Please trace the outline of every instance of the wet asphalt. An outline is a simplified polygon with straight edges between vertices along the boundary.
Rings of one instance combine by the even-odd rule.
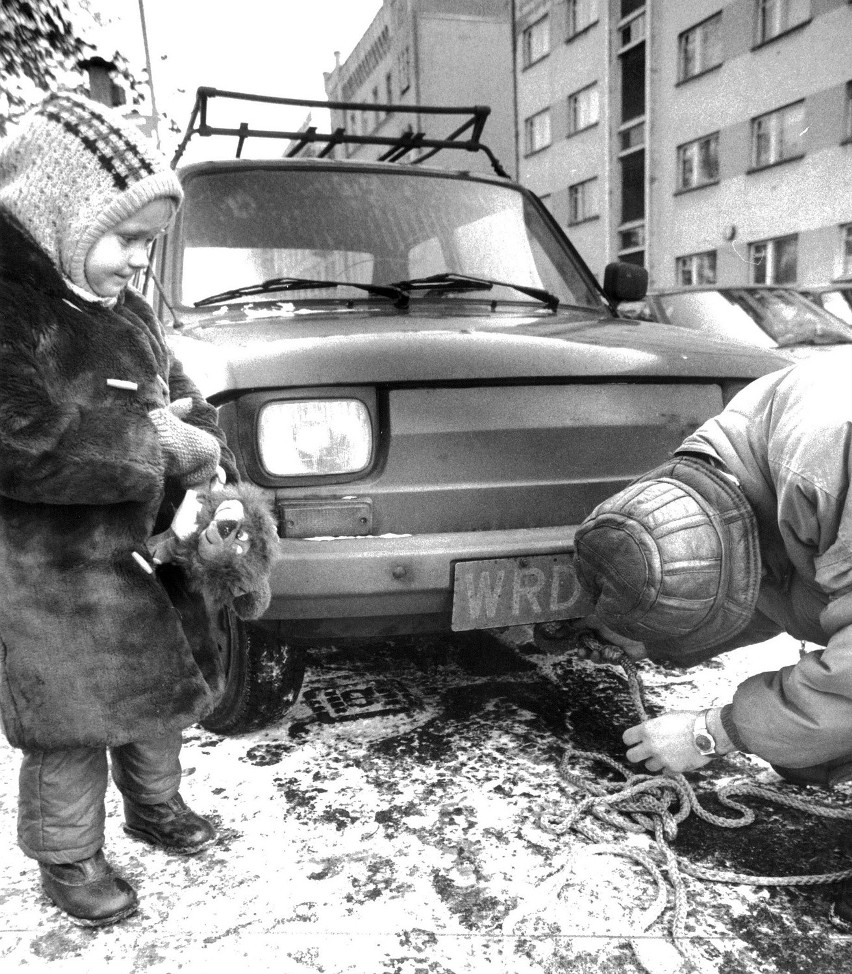
[[[486,971],[532,974],[590,971],[663,974],[695,969],[671,944],[679,907],[670,883],[662,912],[646,930],[641,921],[658,896],[654,880],[637,861],[595,850],[587,837],[564,826],[583,795],[564,776],[565,767],[594,782],[616,774],[598,759],[564,758],[568,747],[622,760],[621,732],[637,720],[622,670],[578,660],[570,640],[525,641],[527,634],[513,632],[499,641],[487,634],[313,649],[301,700],[278,724],[250,734],[225,738],[195,726],[185,732],[183,796],[194,809],[211,817],[220,829],[217,845],[193,857],[172,856],[130,839],[122,830],[119,799],[113,787],[108,794],[106,855],[139,892],[140,911],[119,925],[92,931],[73,925],[39,891],[37,868],[15,846],[17,753],[0,743],[0,970],[171,974],[225,970],[381,974],[457,974]],[[834,892],[830,886],[772,887],[717,883],[685,877],[685,950],[700,969],[725,974],[835,973],[852,966],[852,934],[836,929],[827,919]],[[839,837],[852,824],[750,799],[757,821],[747,828],[721,829],[692,815],[681,824],[672,847],[685,862],[763,875],[821,872],[852,867],[838,852]],[[651,712],[723,701],[744,675],[795,660],[799,645],[785,639],[743,650],[685,673],[641,664]],[[712,792],[719,783],[741,777],[774,784],[778,779],[759,759],[738,755],[689,778],[708,807],[720,811]],[[650,837],[599,824],[615,848],[652,852]],[[849,811],[852,794],[782,786],[804,799]]]

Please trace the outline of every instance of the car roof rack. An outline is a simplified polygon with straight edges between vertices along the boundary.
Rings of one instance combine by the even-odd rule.
[[[216,135],[237,137],[236,158],[240,158],[245,140],[250,137],[288,140],[292,144],[286,153],[287,157],[297,156],[310,143],[322,144],[318,157],[327,156],[335,146],[348,144],[384,146],[385,150],[377,161],[398,161],[413,150],[427,150],[409,161],[414,164],[422,163],[443,149],[459,149],[471,152],[483,152],[489,159],[495,172],[502,177],[510,177],[490,148],[479,140],[490,111],[489,106],[455,107],[383,104],[371,102],[324,101],[274,97],[229,91],[203,86],[198,88],[188,126],[170,164],[175,168],[194,133],[204,137]],[[247,102],[316,108],[431,116],[445,115],[470,116],[444,139],[428,138],[423,131],[414,132],[410,125],[399,136],[357,135],[348,133],[343,125],[330,132],[318,132],[314,125],[298,131],[252,129],[245,121],[235,128],[214,127],[207,123],[207,103],[214,97]]]

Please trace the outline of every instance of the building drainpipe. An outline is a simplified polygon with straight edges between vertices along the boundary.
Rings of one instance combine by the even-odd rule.
[[[607,134],[603,148],[604,156],[603,188],[604,214],[604,265],[613,260],[613,215],[612,182],[613,170],[618,164],[617,154],[614,150],[617,140],[619,121],[613,118],[612,107],[614,100],[611,89],[613,71],[612,67],[614,47],[613,41],[611,4],[619,0],[612,0],[603,5],[605,21],[603,25],[607,41],[605,55],[604,77],[605,105],[607,124],[606,128]]]
[[[645,118],[644,122],[645,136],[645,165],[644,169],[645,211],[645,266],[649,275],[649,286],[652,278],[651,217],[653,212],[652,203],[652,152],[651,123],[652,115],[651,94],[652,90],[651,81],[652,67],[654,63],[651,48],[653,32],[651,28],[652,20],[653,0],[646,0],[645,15]]]
[[[513,119],[514,131],[514,178],[520,182],[520,151],[519,147],[520,133],[518,113],[517,40],[517,32],[516,5],[515,0],[510,0],[511,20],[512,86]]]
[[[411,14],[412,62],[412,83],[414,91],[414,103],[418,108],[421,106],[420,89],[420,76],[419,43],[418,33],[419,27],[419,15],[417,9],[413,8]],[[415,116],[416,124],[414,129],[415,133],[421,131],[421,116],[418,111]]]

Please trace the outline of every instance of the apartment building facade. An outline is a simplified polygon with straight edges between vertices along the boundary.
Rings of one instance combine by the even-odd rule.
[[[520,180],[542,196],[597,274],[610,259],[630,260],[648,267],[652,286],[706,283],[822,283],[852,274],[852,3],[842,0],[515,0],[516,69]]]
[[[513,93],[513,59],[512,0],[385,0],[375,19],[343,64],[338,57],[334,70],[325,74],[325,90],[330,101],[417,106],[463,106],[486,105],[492,109],[482,137],[508,171],[515,175],[515,113]],[[428,137],[445,137],[464,120],[452,116],[439,123],[433,117],[428,123],[407,113],[366,109],[346,111],[331,110],[331,128],[342,127],[357,135],[399,136],[410,125],[412,132],[424,131]],[[429,165],[490,172],[491,165],[483,154],[444,152],[436,155]],[[373,146],[347,145],[334,150],[340,155],[376,160],[383,150]],[[408,158],[417,158],[416,150]]]

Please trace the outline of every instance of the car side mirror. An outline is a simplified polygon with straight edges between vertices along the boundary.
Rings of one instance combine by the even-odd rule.
[[[647,292],[648,284],[648,273],[645,268],[635,264],[623,262],[611,262],[605,268],[603,282],[603,290],[608,299],[614,303],[625,301],[638,301],[644,298]]]

